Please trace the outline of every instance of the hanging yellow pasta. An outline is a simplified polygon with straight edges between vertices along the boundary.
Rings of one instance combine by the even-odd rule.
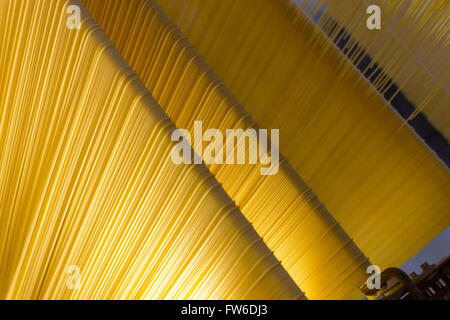
[[[356,0],[346,1],[344,6],[340,1],[319,0],[314,3],[310,0],[302,2],[303,8],[316,12],[320,9],[323,13],[317,23],[328,32],[334,40],[344,36],[339,32],[343,27],[356,42],[350,41],[346,48],[350,50],[357,46],[362,47],[373,59],[373,63],[367,67],[372,68],[376,62],[380,67],[373,68],[372,75],[382,70],[375,78],[374,84],[385,92],[391,87],[386,84],[386,74],[398,84],[401,90],[415,105],[418,111],[422,111],[439,131],[450,141],[450,48],[449,43],[450,31],[448,27],[450,20],[450,2],[446,0]],[[365,26],[368,17],[367,8],[373,5],[378,5],[381,10],[381,30],[370,30]],[[362,58],[361,49],[355,51],[350,57],[352,61],[357,62]],[[416,116],[417,112],[410,117]]]
[[[160,0],[161,5],[245,108],[262,128],[280,128],[280,149],[300,176],[320,197],[330,211],[366,255],[382,268],[401,265],[450,224],[450,180],[448,170],[399,117],[376,91],[341,54],[317,25],[290,0],[250,0],[246,1],[224,0]],[[386,58],[395,62],[398,56],[386,54]],[[343,8],[348,9],[342,1],[332,1]]]
[[[204,165],[174,165],[169,153],[175,144],[169,139],[174,126],[86,11],[82,11],[81,29],[68,30],[66,10],[71,5],[82,5],[77,1],[53,0],[7,0],[0,3],[0,139],[0,299],[133,299],[151,298],[240,299],[294,299],[303,297],[302,293]],[[71,282],[66,272],[78,269],[79,281]]]
[[[348,296],[367,280],[366,268],[369,262],[323,205],[285,160],[281,159],[279,171],[276,175],[261,175],[261,164],[253,165],[210,164],[208,167],[274,253],[309,299],[341,299]],[[185,128],[194,133],[194,121],[202,121],[204,131],[210,128],[217,128],[223,132],[227,129],[258,129],[256,124],[170,20],[155,1],[134,0],[125,2],[118,0],[82,0],[87,8],[98,21],[132,67],[139,74],[158,102],[179,128]]]

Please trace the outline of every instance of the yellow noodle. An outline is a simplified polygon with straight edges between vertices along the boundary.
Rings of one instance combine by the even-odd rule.
[[[429,241],[450,224],[450,180],[448,170],[399,117],[376,91],[339,52],[316,24],[291,1],[251,0],[244,1],[226,0],[160,0],[162,7],[188,38],[262,128],[280,128],[280,149],[297,172],[316,193],[364,253],[383,268],[400,265],[416,253]],[[348,10],[344,1],[334,1]],[[398,56],[387,54],[386,59],[394,57],[393,62]]]
[[[385,72],[375,77],[375,84],[381,89],[386,90],[390,87],[385,85],[382,80],[386,72],[397,83],[402,91],[416,106],[419,111],[423,111],[436,128],[450,141],[450,48],[449,44],[450,2],[446,0],[346,0],[344,5],[339,1],[320,0],[311,5],[311,1],[306,1],[302,3],[304,7],[316,12],[320,7],[324,12],[318,23],[327,30],[333,25],[331,21],[338,22],[338,26],[333,26],[332,38],[340,38],[338,31],[343,27],[370,55],[375,61],[368,67],[372,67],[377,62]],[[369,16],[366,12],[368,5],[378,5],[381,10],[381,30],[369,30],[366,26],[366,21]],[[360,57],[355,53],[350,59],[357,62]],[[348,49],[352,50],[352,45],[348,45]],[[375,67],[373,72],[381,70]],[[414,113],[411,118],[418,114]]]
[[[303,297],[301,292],[234,204],[203,165],[174,165],[169,157],[174,143],[169,139],[174,126],[99,28],[84,10],[81,30],[69,30],[66,26],[66,8],[71,4],[80,5],[79,1],[49,0],[0,1],[0,107],[0,298],[17,299],[86,299],[141,298],[290,299]],[[67,269],[71,264],[81,268],[80,289],[70,291],[67,285]]]
[[[286,161],[282,160],[280,171],[274,176],[261,176],[259,165],[226,165],[214,164],[209,166],[211,171],[274,253],[309,299],[344,298],[367,280],[366,268],[368,261],[322,204],[295,172]],[[203,129],[218,128],[224,133],[226,129],[243,128],[258,128],[256,123],[251,119],[228,90],[163,12],[155,1],[130,0],[126,2],[119,0],[82,0],[87,8],[102,26],[124,57],[139,74],[158,102],[178,127],[194,132],[194,120],[203,121]]]

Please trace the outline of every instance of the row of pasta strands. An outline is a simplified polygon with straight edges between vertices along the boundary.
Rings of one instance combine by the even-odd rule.
[[[281,158],[279,172],[274,175],[260,175],[260,164],[249,164],[241,165],[213,163],[207,166],[264,240],[297,284],[309,299],[342,299],[358,292],[357,288],[367,280],[366,268],[369,263],[367,259],[311,190],[300,178],[286,160]],[[136,0],[128,1],[110,0],[98,1],[82,0],[86,7],[104,29],[126,60],[139,75],[164,110],[177,126],[194,132],[194,121],[202,121],[203,129],[216,128],[223,132],[229,129],[259,129],[257,125],[213,71],[163,11],[157,2]]]
[[[174,145],[169,136],[175,127],[89,14],[83,10],[80,30],[71,30],[66,27],[66,10],[71,5],[82,5],[77,1],[53,0],[7,0],[0,3],[0,122],[0,298],[6,299],[302,299],[304,295],[206,167],[202,165],[176,165],[171,161],[170,152]],[[71,287],[70,266],[79,267],[79,280]]]
[[[448,58],[450,54],[449,40],[450,34],[449,26],[450,20],[450,2],[446,0],[354,0],[346,1],[344,6],[338,1],[317,0],[313,2],[309,0],[301,2],[304,9],[314,16],[321,12],[323,13],[317,22],[333,40],[337,41],[345,37],[352,37],[344,49],[353,52],[349,57],[354,63],[358,63],[368,54],[374,61],[365,68],[372,70],[368,72],[369,77],[374,77],[374,85],[383,92],[390,90],[393,85],[397,85],[396,92],[403,92],[406,96],[416,107],[416,112],[412,113],[407,120],[414,118],[419,112],[423,112],[428,120],[450,141],[450,62]],[[366,27],[366,22],[368,18],[367,7],[377,5],[380,9],[381,30],[371,30]],[[394,100],[397,94],[392,94],[390,100]]]
[[[309,15],[292,1],[250,0],[244,1],[159,0],[161,6],[258,124],[264,128],[278,128],[280,132],[280,150],[298,174],[320,198],[334,217],[365,254],[382,269],[403,264],[450,224],[450,182],[448,169],[400,117],[378,91],[338,50],[320,25],[316,24]],[[385,52],[385,59],[395,63],[402,59],[395,53]],[[342,1],[321,1],[329,6],[334,2],[343,11],[348,5]],[[445,10],[444,6],[427,1],[427,5]],[[423,89],[428,95],[434,88]]]

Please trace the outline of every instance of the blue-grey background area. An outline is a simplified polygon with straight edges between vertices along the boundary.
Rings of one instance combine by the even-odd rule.
[[[431,265],[431,264],[435,264],[445,257],[450,254],[450,227],[448,227],[439,235],[420,251],[417,255],[406,262],[401,268],[404,271],[409,274],[414,271],[418,274],[422,273],[420,266],[422,263],[427,262]]]

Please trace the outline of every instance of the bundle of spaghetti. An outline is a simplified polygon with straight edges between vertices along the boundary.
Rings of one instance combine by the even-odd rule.
[[[128,299],[147,298],[284,299],[303,298],[302,293],[204,165],[174,165],[169,153],[174,146],[170,136],[175,127],[88,13],[83,8],[81,29],[68,30],[66,9],[71,5],[82,5],[77,1],[53,0],[26,1],[1,1],[0,12],[0,89],[0,297],[11,299],[106,299],[119,298]],[[67,274],[68,269],[79,271]]]
[[[448,169],[442,163],[396,114],[374,88],[334,46],[324,32],[302,11],[291,1],[250,0],[240,1],[160,0],[162,7],[179,26],[181,30],[261,127],[280,129],[280,149],[300,176],[319,196],[329,210],[367,256],[382,267],[399,265],[416,253],[427,243],[450,224],[450,182]]]
[[[323,205],[285,160],[281,159],[279,172],[273,175],[260,175],[261,164],[220,164],[218,160],[226,151],[216,153],[214,163],[207,166],[263,239],[308,298],[313,299],[333,299],[346,298],[367,279],[366,269],[369,264],[367,259]],[[215,127],[225,134],[226,129],[260,129],[256,124],[197,52],[155,1],[133,0],[125,2],[120,0],[83,0],[84,5],[102,27],[126,60],[137,73],[160,105],[177,126],[194,132],[194,121],[202,121],[203,131]],[[230,138],[223,144],[225,150]]]
[[[399,88],[417,107],[417,111],[409,117],[412,118],[422,111],[439,131],[450,141],[450,64],[449,30],[450,16],[450,2],[446,0],[354,0],[346,1],[344,6],[340,1],[314,0],[302,1],[302,7],[310,11],[313,15],[320,10],[324,11],[317,23],[335,40],[350,36],[352,40],[347,43],[346,50],[354,51],[350,58],[355,64],[362,59],[366,53],[374,59],[367,68],[373,70],[368,72],[369,76],[374,75],[375,85],[384,92],[390,89],[393,83],[386,83],[387,79],[392,78]],[[382,24],[380,30],[369,30],[365,24],[368,18],[367,9],[370,5],[378,5],[381,10],[381,20]],[[340,32],[344,28],[346,33]],[[396,98],[394,94],[390,100]],[[361,48],[367,52],[362,53]]]

